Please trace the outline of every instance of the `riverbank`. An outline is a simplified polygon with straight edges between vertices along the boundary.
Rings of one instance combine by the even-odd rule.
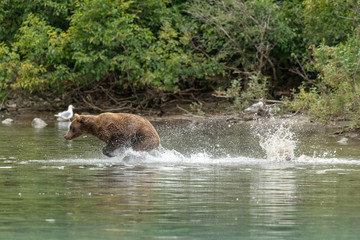
[[[143,116],[154,122],[178,122],[203,123],[209,122],[230,123],[234,124],[246,122],[252,124],[268,122],[270,118],[274,122],[281,122],[285,120],[297,124],[301,126],[311,124],[324,131],[329,135],[340,139],[344,137],[359,140],[360,142],[360,129],[354,121],[337,121],[322,123],[311,120],[309,116],[305,113],[297,112],[289,112],[281,101],[274,101],[268,100],[258,109],[243,110],[243,106],[234,103],[233,99],[229,98],[220,97],[212,92],[201,93],[197,92],[188,96],[178,96],[171,100],[170,96],[164,97],[168,100],[142,106],[141,107],[139,99],[133,102],[129,101],[111,103],[101,98],[94,102],[90,99],[82,101],[75,101],[62,96],[50,98],[49,96],[45,97],[41,97],[37,95],[26,95],[18,94],[1,103],[0,112],[0,120],[2,121],[7,118],[13,119],[15,123],[25,124],[30,123],[35,117],[43,119],[46,122],[51,124],[57,120],[54,114],[63,111],[67,109],[68,104],[73,104],[75,108],[74,112],[80,114],[98,114],[104,112],[120,112],[131,113]],[[259,100],[248,103],[248,105],[259,103]]]
[[[151,109],[147,111],[125,111],[144,116],[156,125],[165,123],[183,125],[190,124],[195,126],[198,125],[211,124],[215,123],[220,125],[229,124],[242,124],[246,123],[250,127],[255,125],[266,124],[275,125],[284,122],[291,123],[292,127],[298,128],[299,131],[306,126],[307,131],[320,132],[338,139],[349,138],[360,141],[360,130],[355,128],[351,130],[350,126],[354,124],[348,121],[325,123],[327,124],[313,121],[304,113],[276,113],[274,116],[269,109],[277,108],[278,104],[270,104],[265,107],[269,110],[254,112],[237,110],[229,103],[223,101],[219,102],[206,103],[199,108],[193,108],[188,104],[175,103],[170,105],[159,114],[159,110]],[[52,111],[46,109],[40,110],[33,108],[17,108],[4,110],[0,112],[0,120],[2,121],[7,118],[13,119],[15,124],[19,124],[23,125],[30,124],[35,117],[40,118],[51,125],[56,124],[56,118],[54,114],[65,109],[59,109]],[[82,114],[97,114],[101,111],[93,111],[83,106],[75,106],[75,113]]]

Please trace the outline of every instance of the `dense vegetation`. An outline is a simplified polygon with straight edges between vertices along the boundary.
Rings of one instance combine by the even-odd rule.
[[[247,106],[249,100],[260,98],[280,98],[284,95],[293,100],[289,106],[296,110],[308,110],[312,116],[326,120],[334,119],[339,117],[354,118],[360,109],[359,98],[360,91],[359,60],[360,48],[359,23],[360,11],[357,0],[289,0],[285,1],[265,0],[218,0],[212,1],[190,0],[34,0],[30,2],[18,0],[2,0],[0,4],[0,98],[6,100],[18,94],[34,94],[47,98],[57,96],[66,102],[78,100],[91,104],[95,99],[106,98],[114,104],[138,101],[140,107],[150,107],[170,100],[169,96],[178,96],[190,92],[212,92],[216,97],[228,98],[241,107]]]

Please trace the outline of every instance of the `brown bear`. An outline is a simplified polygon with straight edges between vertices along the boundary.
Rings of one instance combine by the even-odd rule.
[[[149,151],[159,146],[160,140],[158,133],[150,122],[146,119],[137,115],[121,113],[103,113],[97,116],[93,115],[81,115],[75,114],[75,118],[70,125],[68,131],[65,136],[65,140],[71,140],[83,134],[91,134],[108,144],[102,149],[103,154],[112,158],[112,152],[121,147],[130,147],[137,151]]]

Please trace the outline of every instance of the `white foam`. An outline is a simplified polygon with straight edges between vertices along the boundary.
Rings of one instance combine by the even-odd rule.
[[[19,162],[21,164],[41,163],[46,166],[51,165],[61,165],[59,169],[62,169],[68,165],[92,166],[90,170],[100,170],[103,168],[121,165],[129,166],[137,165],[165,167],[182,166],[232,166],[261,165],[265,166],[272,165],[276,166],[283,165],[299,166],[304,165],[334,165],[343,164],[360,165],[360,161],[351,159],[326,158],[302,155],[298,158],[294,157],[291,161],[280,160],[276,158],[256,158],[241,156],[232,156],[214,157],[205,152],[194,153],[187,156],[178,152],[178,151],[161,148],[150,152],[137,152],[130,149],[125,150],[123,153],[111,158],[106,157],[96,158],[82,158],[62,159],[40,160],[31,160]]]
[[[286,122],[284,122],[279,125],[266,125],[258,124],[252,127],[253,135],[258,137],[261,148],[265,151],[267,159],[271,160],[280,161],[286,160],[289,161],[295,159],[294,151],[296,147],[295,135],[291,128],[291,125]]]

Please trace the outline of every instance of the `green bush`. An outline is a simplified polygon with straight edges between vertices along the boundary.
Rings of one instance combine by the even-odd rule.
[[[30,13],[18,29],[11,45],[3,44],[3,64],[0,70],[3,77],[1,81],[3,88],[23,89],[27,91],[50,90],[59,92],[70,90],[72,86],[90,87],[101,81],[115,82],[124,88],[130,88],[134,91],[146,87],[153,87],[159,90],[167,90],[176,91],[185,82],[215,74],[219,70],[201,54],[192,52],[189,42],[191,35],[186,25],[174,21],[181,16],[176,6],[153,0],[139,1],[140,5],[135,1],[113,0],[94,0],[92,1],[75,1],[76,5],[73,12],[69,17],[68,29],[62,29],[51,26],[46,19]],[[162,19],[161,23],[143,21],[150,18]],[[151,14],[141,12],[152,8]],[[9,70],[9,64],[16,65]]]
[[[11,50],[3,42],[2,47],[2,56],[0,62],[0,74],[3,76],[0,80],[2,89],[22,89],[30,92],[32,91],[48,89],[52,87],[54,89],[59,89],[63,83],[57,82],[60,80],[54,74],[58,68],[57,63],[53,55],[55,52],[51,51],[51,43],[53,40],[56,29],[46,24],[46,22],[33,15],[29,15],[27,19],[23,23],[15,37],[16,41],[11,46]],[[66,75],[62,75],[63,79]]]
[[[281,53],[288,52],[293,48],[292,41],[295,35],[289,26],[286,17],[281,8],[276,2],[269,0],[256,0],[244,1],[240,0],[218,1],[206,1],[196,0],[190,7],[188,11],[193,17],[199,25],[199,30],[196,39],[197,48],[202,49],[227,71],[243,80],[244,90],[250,76],[259,74],[259,79],[262,80],[264,76],[271,76],[273,81],[277,76],[277,70],[274,62],[281,61]],[[277,53],[273,55],[273,50]]]
[[[253,75],[249,77],[248,85],[246,90],[242,90],[242,79],[235,79],[231,81],[231,86],[224,91],[217,91],[225,97],[233,100],[234,106],[240,110],[242,110],[247,107],[255,100],[260,100],[258,99],[266,100],[268,92],[267,85],[268,87],[267,78],[264,78],[261,82],[259,78],[260,73],[256,75]]]
[[[39,19],[43,19],[52,26],[64,30],[68,29],[69,19],[68,21],[69,14],[74,8],[76,1],[72,0],[33,0],[29,1],[17,0],[2,0],[0,3],[0,42],[5,42],[6,44],[10,44],[15,41],[15,36],[18,32],[19,28],[23,25],[23,22],[27,20],[29,15],[33,15],[39,18]]]
[[[222,94],[234,99],[234,105],[244,107],[253,99],[266,98],[276,90],[297,87],[304,81],[299,93],[294,96],[293,108],[307,110],[316,118],[333,119],[341,117],[354,118],[359,110],[358,102],[359,88],[359,38],[357,30],[359,23],[359,9],[356,1],[336,0],[332,1],[296,0],[285,1],[263,0],[219,0],[209,1],[161,0],[36,0],[32,1],[4,0],[0,2],[0,99],[16,91],[31,93],[74,93],[74,89],[80,93],[84,90],[95,89],[99,86],[107,87],[118,94],[136,93],[150,88],[158,92],[165,91],[173,92],[189,90],[209,91],[222,88]],[[289,72],[299,73],[301,78]],[[311,56],[306,55],[310,48]]]
[[[359,66],[360,54],[360,38],[358,34],[355,34],[345,42],[333,47],[328,46],[323,44],[317,48],[313,48],[312,54],[313,58],[312,67],[319,73],[315,83],[316,87],[307,92],[302,87],[299,94],[295,94],[295,98],[293,103],[293,107],[298,110],[304,109],[309,111],[314,117],[324,120],[347,119],[357,119],[359,110],[360,78]]]
[[[304,37],[308,44],[319,44],[324,43],[328,45],[333,45],[346,40],[349,33],[359,24],[358,11],[355,1],[339,0],[334,0],[330,1],[326,0],[306,0],[302,2],[304,9],[303,13],[304,25]]]

